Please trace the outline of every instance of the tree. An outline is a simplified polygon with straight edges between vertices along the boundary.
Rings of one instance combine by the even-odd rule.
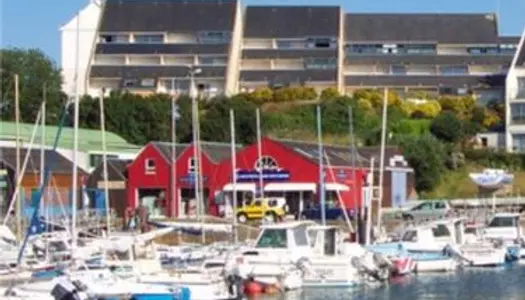
[[[438,100],[441,107],[444,111],[449,111],[455,113],[457,117],[463,120],[470,119],[472,113],[476,106],[476,100],[471,96],[457,97],[449,96],[445,96]]]
[[[339,98],[341,96],[336,88],[330,87],[331,88],[327,88],[322,91],[320,97],[321,100],[327,100]]]
[[[434,136],[428,134],[421,136],[404,136],[399,139],[399,144],[403,150],[403,153],[409,164],[415,171],[416,189],[419,192],[430,191],[436,187],[440,182],[444,167],[446,155],[444,147]]]
[[[457,118],[455,114],[449,111],[445,111],[436,117],[432,122],[430,126],[430,132],[437,138],[445,142],[455,144],[464,138],[464,127],[463,121]]]
[[[21,121],[26,122],[34,122],[42,102],[44,85],[46,89],[47,100],[46,105],[46,123],[56,125],[59,116],[65,102],[65,96],[61,91],[61,77],[60,70],[52,60],[41,51],[36,49],[15,49],[4,49],[0,50],[1,62],[1,90],[0,94],[2,106],[2,119],[12,121],[15,119],[14,108],[14,74],[19,74],[19,88],[20,110]]]
[[[230,109],[234,109],[235,117],[236,142],[246,144],[254,142],[256,138],[256,120],[255,115],[257,106],[243,97],[237,96],[230,98],[218,98],[211,100],[201,119],[201,134],[202,140],[225,142],[230,142]]]

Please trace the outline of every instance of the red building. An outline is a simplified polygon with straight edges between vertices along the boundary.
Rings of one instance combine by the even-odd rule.
[[[268,138],[263,138],[261,144],[262,154],[259,159],[257,143],[252,144],[237,152],[236,156],[237,170],[237,186],[239,203],[247,193],[259,194],[261,190],[259,170],[262,166],[263,188],[265,195],[284,195],[292,212],[299,212],[309,203],[318,199],[319,191],[319,184],[318,144],[276,140]],[[354,184],[353,177],[354,173],[351,164],[348,150],[343,151],[341,146],[339,152],[333,147],[325,148],[325,188],[327,201],[332,201],[338,204],[340,199],[347,208],[354,208],[358,206],[362,198],[362,189],[366,172],[364,169],[355,169],[356,180]],[[215,200],[210,206],[226,203],[231,200],[232,182],[232,174],[231,159],[227,159],[221,163],[217,170],[214,186],[216,195]]]
[[[191,200],[195,199],[195,175],[196,163],[193,145],[176,145],[176,154],[175,173],[172,168],[172,144],[161,142],[150,142],[142,149],[133,162],[128,165],[127,206],[134,208],[140,203],[148,207],[152,215],[183,216],[187,214]],[[201,161],[202,173],[202,182],[204,199],[208,199],[211,191],[214,187],[216,170],[220,162],[229,158],[231,153],[229,144],[201,142],[202,157]],[[172,179],[175,175],[175,194],[172,190]],[[209,201],[205,201],[205,211],[208,212],[208,205]]]

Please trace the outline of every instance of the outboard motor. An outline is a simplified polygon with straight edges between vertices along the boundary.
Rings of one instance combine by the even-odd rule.
[[[354,266],[355,267],[362,273],[367,275],[380,282],[382,282],[387,281],[389,277],[390,271],[388,268],[375,268],[373,269],[364,264],[359,257],[352,257],[351,261]]]
[[[68,281],[64,279],[63,279],[58,282],[52,290],[51,293],[55,300],[82,300],[78,292],[77,288],[73,283]]]
[[[231,274],[226,277],[226,282],[228,287],[228,291],[232,299],[241,300],[245,298],[244,291],[243,282],[245,281],[240,276]]]

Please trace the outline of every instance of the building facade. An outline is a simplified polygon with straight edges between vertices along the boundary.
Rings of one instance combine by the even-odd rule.
[[[274,87],[305,85],[320,89],[335,87],[342,93],[352,93],[355,89],[390,87],[402,93],[422,91],[428,93],[457,94],[475,93],[482,102],[504,99],[505,76],[513,59],[520,38],[499,36],[496,14],[367,14],[345,13],[340,6],[243,6],[236,0],[169,1],[165,0],[145,1],[92,0],[77,16],[62,28],[62,64],[64,75],[64,91],[71,94],[75,87],[76,52],[78,54],[79,92],[95,95],[113,90],[125,90],[138,93],[169,92],[187,92],[189,87],[189,66],[198,67],[200,71],[195,81],[207,97],[219,94],[233,94],[263,86]]]
[[[506,81],[506,145],[507,151],[518,152],[525,152],[525,29],[520,40],[518,51],[515,56],[507,76]]]

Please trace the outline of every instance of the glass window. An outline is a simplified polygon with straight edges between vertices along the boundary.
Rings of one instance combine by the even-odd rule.
[[[280,49],[288,49],[292,48],[292,42],[288,40],[278,40],[276,43],[277,48]]]
[[[438,227],[432,228],[432,230],[434,237],[447,237],[451,236],[451,234],[447,227],[448,226],[442,225],[444,224],[440,224],[436,226]]]
[[[420,204],[413,208],[412,210],[417,211],[421,210],[425,211],[428,210],[432,210],[433,208],[433,203],[431,202],[427,202]]]
[[[380,54],[384,51],[381,44],[353,44],[347,46],[347,53],[354,54]]]
[[[257,243],[256,248],[287,248],[287,233],[286,229],[264,229],[264,230],[259,239]]]
[[[318,233],[318,231],[316,230],[309,230],[308,232],[308,236],[310,241],[310,245],[311,247],[315,246],[316,241]]]
[[[200,56],[199,59],[199,64],[202,65],[225,65],[227,64],[227,60],[225,56]]]
[[[406,75],[406,67],[403,65],[394,65],[392,66],[391,67],[391,74],[394,75]]]
[[[525,134],[516,134],[512,136],[513,150],[517,152],[525,152]]]
[[[517,218],[513,217],[497,217],[493,218],[489,225],[489,227],[516,227],[517,225],[516,220],[517,222]]]
[[[196,169],[196,161],[194,157],[192,157],[188,159],[188,173],[194,173]]]
[[[156,163],[155,159],[146,159],[145,162],[145,171],[148,172],[155,172],[156,168]]]
[[[90,162],[90,167],[96,167],[102,163],[103,159],[103,155],[101,154],[90,154],[89,158]],[[106,155],[107,160],[112,159],[118,159],[118,156],[116,155]]]
[[[335,38],[325,37],[311,37],[313,38],[308,38],[306,41],[308,48],[335,48],[337,43]]]
[[[500,53],[505,54],[509,54],[514,55],[517,49],[517,45],[515,44],[501,44],[499,47]]]
[[[116,44],[123,43],[129,43],[129,36],[127,35],[122,34],[118,35],[114,35],[102,34],[104,35],[100,35],[100,42],[103,43],[118,43]]]
[[[155,44],[164,43],[164,35],[162,34],[136,34],[135,33],[134,38],[135,43],[146,44]]]
[[[438,209],[445,209],[446,207],[445,203],[443,202],[435,202],[435,208]]]
[[[514,103],[510,105],[511,107],[511,122],[514,123],[521,124],[525,124],[525,103]]]
[[[464,65],[451,65],[449,66],[441,66],[440,69],[440,74],[443,75],[464,75],[468,74],[468,67]]]
[[[231,35],[230,32],[224,31],[203,31],[198,33],[198,42],[200,43],[207,44],[228,43],[229,43],[231,39]]]
[[[524,99],[525,99],[525,77],[519,77],[517,78],[518,84],[517,98]]]
[[[333,69],[337,68],[337,59],[335,58],[311,58],[309,59],[305,59],[305,66],[304,64],[305,69]]]
[[[397,53],[404,54],[435,54],[436,52],[436,46],[431,44],[409,44],[405,45],[398,45]]]
[[[298,227],[293,229],[293,234],[295,242],[297,246],[308,246],[308,236],[307,231],[305,226],[298,226]]]
[[[498,54],[499,52],[499,48],[497,47],[470,47],[472,48],[467,48],[467,51],[471,54]]]

